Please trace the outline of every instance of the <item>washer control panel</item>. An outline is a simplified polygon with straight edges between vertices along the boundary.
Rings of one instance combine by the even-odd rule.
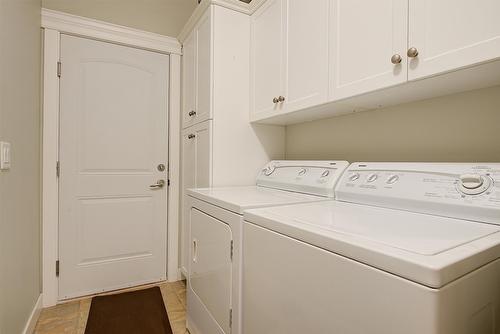
[[[333,198],[335,186],[345,170],[350,165],[345,161],[272,161],[263,167],[257,178],[257,185],[278,189],[322,196]]]
[[[500,224],[500,164],[486,164],[408,163],[356,163],[349,166],[339,183],[336,190],[336,196],[338,200],[350,202],[445,216],[492,223]]]

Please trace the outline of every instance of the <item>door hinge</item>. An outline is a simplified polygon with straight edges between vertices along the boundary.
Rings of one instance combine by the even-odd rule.
[[[170,186],[170,180],[168,178],[167,182],[167,186]]]
[[[233,260],[234,248],[234,242],[235,241],[231,240],[230,247],[230,257],[231,261]]]
[[[56,277],[59,277],[60,269],[60,262],[58,259],[56,262]]]
[[[60,161],[57,161],[56,164],[56,175],[59,179],[60,175]]]
[[[229,311],[229,327],[232,328],[233,318],[233,314],[232,316],[233,312],[231,308]]]
[[[62,70],[62,65],[61,61],[58,61],[57,64],[57,75],[60,79],[61,76]]]

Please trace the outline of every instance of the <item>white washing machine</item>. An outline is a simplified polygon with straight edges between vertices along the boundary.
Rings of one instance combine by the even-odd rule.
[[[333,200],[335,185],[348,165],[345,161],[273,161],[267,165],[258,176],[256,186],[197,189],[188,190],[189,225],[191,245],[187,295],[187,326],[191,334],[239,334],[241,330],[241,262],[242,214],[244,209]]]
[[[500,334],[500,164],[442,164],[358,163],[350,166],[336,188],[336,201],[249,210],[244,212],[242,289],[243,311],[243,334],[333,334]]]

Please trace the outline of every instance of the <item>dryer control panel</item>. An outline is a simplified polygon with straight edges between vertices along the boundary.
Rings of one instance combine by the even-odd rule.
[[[339,183],[336,192],[337,199],[343,201],[411,211],[497,224],[500,224],[500,164],[479,164],[415,163],[356,163],[349,166]]]
[[[349,164],[345,161],[284,161],[272,161],[263,168],[257,178],[257,185],[277,189],[297,192],[327,197],[333,198],[336,184]]]

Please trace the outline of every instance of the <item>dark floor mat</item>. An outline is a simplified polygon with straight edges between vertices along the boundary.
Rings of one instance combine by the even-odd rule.
[[[168,317],[163,300],[160,288],[155,286],[154,288],[112,295],[93,297],[91,304],[85,334],[172,334],[172,330],[170,326]]]

